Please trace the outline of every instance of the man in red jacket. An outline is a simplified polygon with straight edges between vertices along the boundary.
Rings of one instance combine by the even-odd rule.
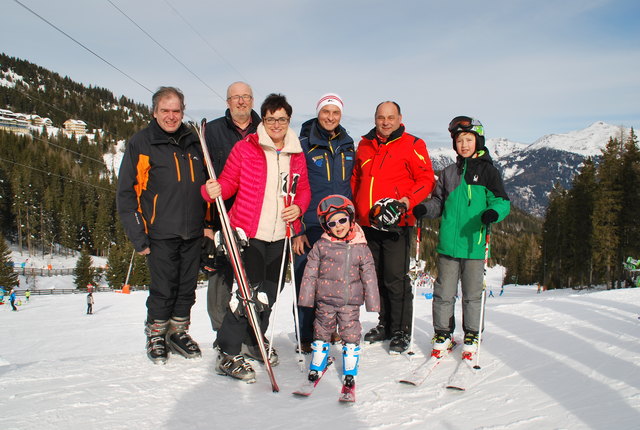
[[[352,180],[353,195],[358,223],[362,226],[375,261],[381,300],[381,310],[379,316],[379,324],[367,333],[363,339],[370,343],[391,339],[389,353],[402,353],[408,349],[410,342],[413,306],[413,298],[408,274],[411,237],[411,228],[415,223],[415,219],[411,214],[411,209],[429,195],[435,184],[434,174],[425,141],[405,132],[399,105],[391,101],[384,101],[377,106],[375,114],[375,127],[363,137],[358,146]],[[387,202],[381,204],[382,198]]]

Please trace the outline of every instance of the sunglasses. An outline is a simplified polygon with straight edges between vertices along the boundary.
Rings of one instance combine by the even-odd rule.
[[[327,222],[327,226],[330,228],[334,228],[335,227],[339,224],[341,225],[347,223],[349,219],[347,218],[349,217],[344,217],[334,221]]]

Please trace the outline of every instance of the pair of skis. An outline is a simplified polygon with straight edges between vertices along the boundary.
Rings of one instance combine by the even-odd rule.
[[[476,377],[477,371],[474,367],[471,356],[468,356],[460,361],[454,371],[451,375],[447,384],[446,388],[451,390],[464,391],[472,385]],[[455,348],[455,346],[445,355],[440,357],[432,356],[416,368],[409,374],[405,377],[399,380],[400,383],[416,386],[421,386],[425,381],[439,366]]]
[[[335,359],[334,357],[329,357],[326,365],[322,372],[319,373],[318,378],[314,381],[305,380],[301,386],[297,390],[293,391],[294,395],[302,397],[309,397],[313,392],[328,369],[334,363]],[[350,403],[355,402],[355,384],[352,379],[349,383],[343,383],[338,401],[342,402]]]
[[[279,388],[276,381],[274,372],[269,359],[269,355],[265,346],[265,339],[262,332],[259,319],[252,300],[252,294],[250,286],[241,257],[240,247],[235,234],[231,226],[229,218],[223,199],[220,195],[214,200],[221,220],[221,228],[228,257],[233,269],[235,278],[237,282],[242,304],[244,306],[249,323],[255,335],[265,367],[270,379],[273,392],[278,392]],[[210,178],[217,179],[205,139],[205,133],[206,119],[202,119],[200,126],[192,122],[190,124],[199,138],[207,170]]]

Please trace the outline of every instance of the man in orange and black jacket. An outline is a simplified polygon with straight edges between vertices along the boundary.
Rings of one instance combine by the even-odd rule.
[[[351,181],[357,220],[362,227],[375,261],[381,300],[381,310],[379,316],[379,324],[365,335],[365,341],[371,343],[391,339],[389,353],[401,353],[406,351],[410,345],[413,307],[413,300],[410,281],[408,275],[411,231],[416,219],[411,215],[411,209],[429,195],[435,184],[434,174],[425,141],[405,132],[400,107],[396,102],[387,101],[379,104],[375,114],[375,127],[363,137],[357,148],[355,165]],[[404,208],[404,214],[395,225],[386,228],[370,223],[370,210],[382,199],[392,199],[397,206]]]
[[[207,205],[200,196],[200,188],[206,181],[207,175],[198,139],[182,122],[184,114],[184,96],[176,87],[161,87],[153,96],[153,119],[149,126],[135,134],[128,142],[119,173],[117,199],[118,211],[126,233],[138,253],[146,256],[151,276],[151,282],[147,304],[147,318],[145,329],[147,336],[147,355],[155,363],[166,363],[169,348],[187,358],[200,356],[200,350],[197,344],[187,333],[190,322],[190,310],[194,303]]]

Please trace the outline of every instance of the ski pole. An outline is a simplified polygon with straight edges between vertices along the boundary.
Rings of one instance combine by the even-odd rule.
[[[269,340],[269,347],[268,356],[271,357],[275,325],[279,300],[278,300],[281,288],[284,281],[284,269],[287,256],[287,252],[290,246],[291,236],[290,227],[290,223],[286,222],[286,231],[278,283],[277,285],[276,294],[273,312],[274,317],[271,326]],[[288,174],[282,171],[281,176],[283,185],[282,190],[283,199],[285,208],[293,204],[295,196],[299,174],[294,174],[291,181],[287,181]]]
[[[305,363],[304,358],[302,353],[301,338],[300,326],[299,319],[298,304],[296,288],[295,277],[294,259],[292,250],[291,241],[289,241],[289,250],[291,269],[291,282],[293,290],[293,300],[294,322],[297,338],[298,360],[298,364],[301,372],[305,372]]]
[[[480,364],[480,350],[482,337],[482,333],[484,326],[484,314],[486,298],[486,290],[487,270],[488,264],[490,243],[491,229],[491,225],[487,223],[486,228],[485,253],[483,272],[483,285],[481,301],[481,306],[479,326],[478,339],[478,348],[476,352],[476,364],[474,365],[474,369],[479,370],[481,369]]]
[[[415,265],[414,269],[415,275],[412,287],[412,315],[411,332],[411,336],[410,343],[407,355],[414,355],[413,347],[414,345],[415,323],[415,306],[417,289],[418,277],[418,268],[419,254],[421,238],[421,219],[418,219],[416,223],[416,246]]]
[[[134,249],[131,257],[130,262],[128,269],[127,274],[124,285],[128,285],[129,284],[129,280],[133,265],[134,258],[136,253],[135,249]]]

